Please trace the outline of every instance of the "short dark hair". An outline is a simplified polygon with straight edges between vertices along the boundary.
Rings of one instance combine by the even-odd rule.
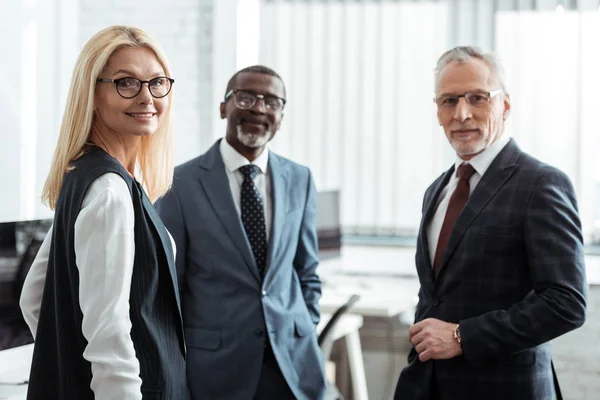
[[[280,75],[272,69],[262,65],[255,65],[246,67],[236,72],[230,79],[227,85],[225,93],[226,94],[234,88],[238,75],[245,73],[255,73],[266,74],[278,78],[281,82],[283,87],[284,97],[285,99],[286,95],[286,91],[284,82]]]

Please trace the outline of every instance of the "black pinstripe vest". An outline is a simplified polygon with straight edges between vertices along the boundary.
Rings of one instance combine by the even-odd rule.
[[[27,400],[47,399],[74,400],[95,399],[90,387],[91,377],[91,364],[82,356],[87,343],[82,333],[82,314],[79,304],[79,276],[75,261],[74,238],[74,226],[85,196],[93,180],[106,173],[116,173],[124,179],[130,189],[135,216],[135,255],[130,298],[131,336],[140,365],[143,399],[186,400],[185,349],[175,268],[173,254],[169,237],[156,211],[142,188],[115,159],[98,147],[88,146],[85,154],[73,163],[74,169],[66,174],[56,208],[48,266],[36,338]]]

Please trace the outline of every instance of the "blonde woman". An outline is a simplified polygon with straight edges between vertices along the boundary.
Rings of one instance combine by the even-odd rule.
[[[45,240],[26,280],[20,303],[25,318],[35,338],[34,352],[29,384],[28,399],[184,399],[188,396],[185,381],[185,351],[174,260],[175,249],[172,240],[151,204],[170,188],[172,176],[171,90],[173,82],[166,57],[155,41],[137,27],[113,26],[99,32],[85,45],[77,61],[52,166],[43,191],[43,199],[55,212],[54,223]]]

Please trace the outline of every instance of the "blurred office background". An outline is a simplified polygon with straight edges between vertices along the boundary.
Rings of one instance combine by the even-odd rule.
[[[43,220],[53,215],[38,201],[57,137],[74,62],[83,44],[97,31],[111,24],[133,24],[145,29],[164,46],[174,72],[176,104],[175,158],[179,163],[199,155],[223,135],[225,126],[217,111],[229,78],[237,69],[260,62],[280,72],[287,86],[288,99],[282,128],[273,142],[272,150],[311,167],[318,187],[324,194],[320,216],[325,230],[343,233],[342,253],[348,249],[353,257],[363,249],[377,253],[377,266],[365,261],[364,270],[379,274],[347,280],[347,285],[378,290],[378,282],[391,279],[397,269],[410,270],[425,187],[453,163],[454,155],[436,119],[433,97],[433,68],[440,53],[455,45],[474,45],[498,52],[504,63],[512,106],[508,130],[524,150],[566,172],[576,186],[588,257],[588,272],[591,284],[600,283],[600,127],[600,1],[594,0],[173,0],[2,0],[0,16],[0,179],[0,222]],[[559,375],[568,399],[596,398],[600,385],[600,289],[590,286],[590,315],[585,327],[556,341],[554,351]],[[366,315],[360,331],[369,399],[388,399],[404,360],[410,312],[391,316]],[[338,363],[338,385],[344,387],[345,348],[337,348],[331,357]],[[402,284],[379,290],[382,297]],[[415,281],[402,274],[394,279]],[[4,269],[4,276],[10,276],[13,270]]]

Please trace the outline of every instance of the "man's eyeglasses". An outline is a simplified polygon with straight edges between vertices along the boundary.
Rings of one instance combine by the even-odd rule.
[[[238,89],[232,89],[226,93],[224,99],[225,103],[232,95],[234,98],[234,104],[241,109],[251,109],[256,103],[257,99],[262,99],[266,109],[272,112],[276,112],[282,110],[286,104],[286,100],[277,96],[257,94],[249,91]]]
[[[157,77],[147,81],[143,81],[133,77],[123,77],[125,78],[113,79],[106,79],[98,78],[96,82],[103,83],[114,83],[118,94],[122,97],[128,99],[136,97],[141,91],[143,84],[147,83],[151,95],[156,98],[161,98],[167,96],[171,90],[174,81],[175,80],[167,77]]]
[[[468,104],[474,106],[482,106],[486,104],[495,96],[503,92],[502,88],[488,92],[473,92],[467,93],[460,95],[445,95],[437,97],[433,99],[437,106],[441,108],[451,108],[456,106],[459,102],[460,97],[464,97]]]

